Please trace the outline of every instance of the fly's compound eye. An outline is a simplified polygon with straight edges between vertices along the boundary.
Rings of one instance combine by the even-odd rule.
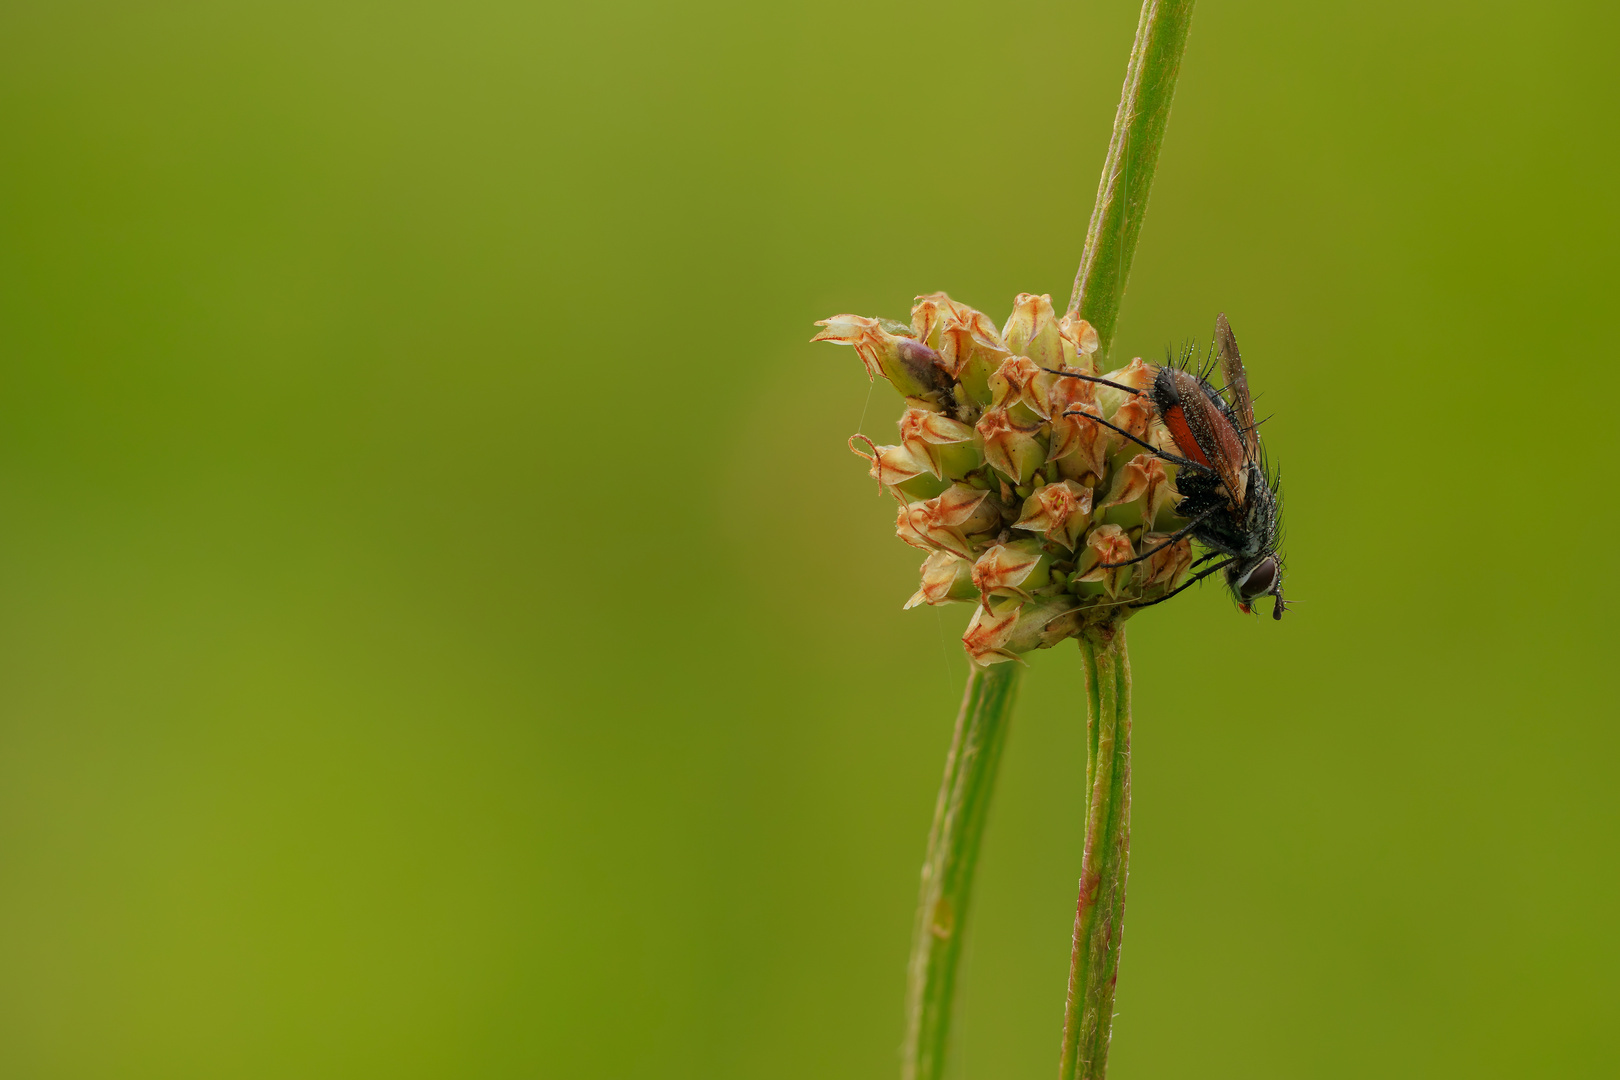
[[[1273,556],[1268,556],[1255,565],[1241,578],[1235,583],[1237,591],[1243,601],[1248,601],[1271,592],[1275,589],[1278,581],[1279,569],[1277,559]]]

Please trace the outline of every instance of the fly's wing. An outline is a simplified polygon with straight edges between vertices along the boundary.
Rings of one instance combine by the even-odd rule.
[[[1234,335],[1223,312],[1217,318],[1215,337],[1218,357],[1224,381],[1231,396],[1231,404],[1240,427],[1247,460],[1257,462],[1259,458],[1259,442],[1254,420],[1253,405],[1246,374]]]
[[[1220,478],[1234,506],[1243,507],[1246,502],[1249,476],[1243,442],[1219,404],[1216,392],[1193,373],[1179,369],[1168,369],[1174,403],[1161,411],[1161,420],[1184,455],[1191,460],[1211,468]]]

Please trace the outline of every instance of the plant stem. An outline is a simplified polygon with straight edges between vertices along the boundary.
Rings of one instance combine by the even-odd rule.
[[[1080,640],[1085,671],[1088,709],[1087,744],[1088,810],[1086,836],[1074,928],[1059,1080],[1100,1080],[1105,1075],[1122,938],[1129,844],[1130,776],[1130,670],[1123,624],[1111,624],[1089,630]]]
[[[937,802],[922,873],[918,911],[908,975],[907,1025],[902,1074],[904,1080],[938,1080],[943,1075],[957,962],[960,954],[978,850],[1022,667],[1017,662],[970,668]]]
[[[1123,623],[1092,627],[1081,637],[1088,705],[1086,785],[1088,794],[1086,835],[1073,935],[1059,1080],[1101,1080],[1105,1075],[1122,938],[1129,846],[1130,763],[1130,673]],[[1144,0],[1084,249],[1068,309],[1089,321],[1101,339],[1097,359],[1104,362],[1112,349],[1121,304],[1167,124],[1195,0]]]
[[[1069,315],[1078,313],[1096,329],[1100,339],[1098,362],[1105,360],[1111,350],[1120,308],[1166,128],[1195,0],[1144,0],[1081,261],[1068,308]]]
[[[907,1030],[903,1056],[902,1080],[940,1080],[943,1074],[955,980],[978,850],[1021,666],[1005,663],[970,670],[929,837],[908,977]],[[1062,1080],[1099,1080],[1106,1066],[1123,917],[1129,822],[1129,668],[1122,624],[1089,629],[1082,639],[1088,698],[1087,831],[1074,933],[1061,1069]],[[1108,356],[1169,113],[1195,0],[1145,0],[1079,269],[1068,309],[1089,321],[1100,336],[1099,362]]]

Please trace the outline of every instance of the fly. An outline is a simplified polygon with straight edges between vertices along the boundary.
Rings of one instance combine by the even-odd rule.
[[[1130,606],[1143,607],[1162,602],[1219,571],[1243,612],[1248,614],[1257,598],[1274,596],[1273,619],[1280,619],[1285,609],[1280,556],[1280,504],[1275,476],[1266,472],[1247,379],[1235,338],[1223,313],[1216,318],[1215,349],[1226,387],[1217,391],[1202,374],[1195,374],[1185,362],[1159,367],[1150,390],[1140,390],[1096,376],[1054,371],[1149,399],[1180,453],[1169,454],[1102,418],[1071,409],[1067,414],[1099,422],[1178,467],[1176,486],[1181,498],[1175,512],[1188,522],[1161,544],[1131,559],[1101,566],[1108,569],[1138,563],[1188,536],[1208,550],[1193,566],[1219,559],[1164,596]]]

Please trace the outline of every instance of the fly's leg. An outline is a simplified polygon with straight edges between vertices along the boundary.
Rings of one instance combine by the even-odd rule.
[[[1127,392],[1135,396],[1146,396],[1146,392],[1135,388],[1100,377],[1054,369],[1041,368],[1043,371],[1062,377],[1078,379],[1095,383]]]
[[[1175,589],[1163,596],[1150,601],[1135,603],[1128,605],[1133,609],[1156,605],[1168,600],[1207,577],[1236,561],[1237,557],[1233,556],[1202,571]]]
[[[1215,471],[1206,466],[1189,459],[1167,453],[1109,421],[1082,411],[1070,410],[1061,415],[1068,417],[1080,417],[1102,425],[1122,435],[1151,452],[1155,457],[1184,468],[1189,467],[1213,475]]]
[[[1220,507],[1212,507],[1196,517],[1185,526],[1172,534],[1164,541],[1152,549],[1127,560],[1115,563],[1098,563],[1095,568],[1116,568],[1131,565],[1146,559],[1171,546],[1190,533]]]

